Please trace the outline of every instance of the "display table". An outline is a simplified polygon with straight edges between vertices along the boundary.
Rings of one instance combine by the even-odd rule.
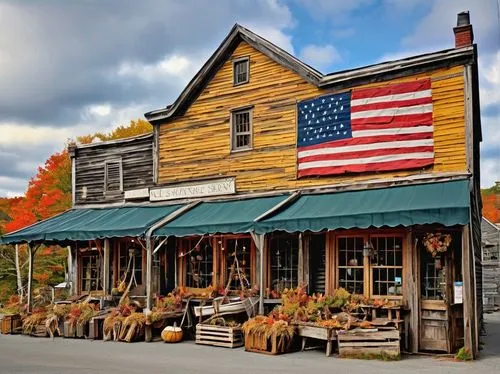
[[[326,355],[327,357],[331,355],[333,342],[337,340],[337,334],[336,330],[330,327],[316,326],[312,324],[298,323],[297,326],[297,330],[298,336],[302,337],[302,351],[306,350],[306,343],[308,338],[326,341]]]

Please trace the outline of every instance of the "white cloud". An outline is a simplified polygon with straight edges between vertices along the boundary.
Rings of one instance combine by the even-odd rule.
[[[15,144],[36,145],[51,143],[61,143],[61,145],[72,135],[72,128],[62,128],[38,127],[29,125],[13,124],[2,123],[4,124],[0,124],[0,144],[7,145]]]
[[[136,77],[148,81],[152,82],[158,79],[162,79],[166,77],[172,79],[186,78],[190,74],[192,74],[193,63],[188,57],[180,55],[171,55],[151,64],[146,64],[139,62],[123,62],[118,68],[117,74],[122,78]]]
[[[300,57],[303,61],[320,70],[331,68],[331,65],[339,61],[341,61],[341,57],[337,50],[334,46],[329,44],[325,45],[317,45],[311,44],[306,46],[302,49],[300,53]]]
[[[111,106],[108,104],[99,104],[97,105],[91,105],[88,109],[89,113],[90,113],[97,116],[106,116],[110,114],[111,110]]]

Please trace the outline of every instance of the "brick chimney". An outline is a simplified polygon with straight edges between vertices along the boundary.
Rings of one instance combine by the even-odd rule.
[[[474,39],[472,25],[470,24],[470,20],[469,11],[465,11],[457,14],[457,26],[453,29],[455,36],[455,48],[459,48],[468,46],[472,45]]]

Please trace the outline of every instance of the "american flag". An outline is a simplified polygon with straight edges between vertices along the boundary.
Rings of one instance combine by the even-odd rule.
[[[434,164],[434,151],[431,83],[429,78],[412,82],[393,84],[382,87],[362,89],[319,97],[298,103],[298,126],[297,153],[298,176],[313,176],[380,171],[398,170],[424,167]]]

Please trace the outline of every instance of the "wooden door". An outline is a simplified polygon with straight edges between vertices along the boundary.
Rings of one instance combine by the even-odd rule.
[[[452,260],[448,253],[435,258],[424,250],[420,251],[420,271],[421,281],[420,312],[420,333],[419,346],[420,350],[451,352],[450,302],[451,296],[450,284],[452,284]]]

